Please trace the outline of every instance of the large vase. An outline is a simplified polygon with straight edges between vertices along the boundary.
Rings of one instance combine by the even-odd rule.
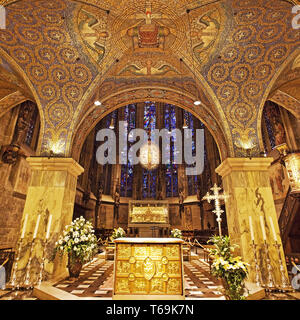
[[[231,300],[233,299],[236,300],[230,296],[229,293],[229,285],[225,279],[223,278],[221,279],[222,283],[224,290],[223,288],[223,293],[226,299],[227,300]],[[236,298],[243,296],[243,294],[245,291],[245,287],[244,283],[243,283],[239,291],[237,291],[235,296],[236,296]]]
[[[223,295],[225,296],[226,300],[231,300],[229,294],[229,286],[227,282],[223,277],[221,280],[223,288]]]
[[[70,278],[78,278],[83,265],[79,258],[77,258],[69,254],[68,261],[68,265],[67,265],[69,272]]]

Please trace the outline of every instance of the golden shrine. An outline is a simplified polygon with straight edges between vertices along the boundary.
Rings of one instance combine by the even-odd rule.
[[[168,223],[168,212],[166,208],[164,207],[153,207],[147,206],[149,207],[134,207],[131,213],[131,223]]]
[[[154,200],[150,201],[137,200],[133,201],[130,201],[129,206],[128,224],[129,230],[129,234],[134,236],[145,237],[161,237],[169,235],[169,205],[167,201]]]
[[[183,240],[175,238],[121,238],[113,240],[116,245],[114,271],[113,299],[158,299],[162,300],[169,299],[176,299],[181,300],[185,298],[184,292],[182,248]]]

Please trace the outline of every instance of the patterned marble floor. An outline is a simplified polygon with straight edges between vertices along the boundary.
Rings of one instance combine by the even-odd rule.
[[[106,261],[100,256],[84,266],[81,272],[80,276],[77,280],[65,279],[55,284],[56,287],[79,297],[92,298],[111,299],[113,286],[113,261]],[[220,281],[215,279],[209,274],[209,265],[202,260],[193,260],[190,262],[184,262],[184,275],[186,300],[225,300],[225,299],[221,292],[222,287]],[[0,290],[0,300],[38,300],[32,294],[32,290],[27,291],[23,290],[16,291],[4,290]],[[264,300],[300,300],[300,292],[290,294],[282,293],[268,293]]]
[[[54,285],[55,287],[80,297],[95,297],[110,298],[112,297],[113,277],[113,261],[106,261],[102,259],[95,259],[83,268],[79,278],[75,280],[66,279]],[[186,298],[189,299],[224,299],[221,292],[221,283],[212,278],[210,274],[208,265],[200,260],[193,261],[184,263],[184,275]]]

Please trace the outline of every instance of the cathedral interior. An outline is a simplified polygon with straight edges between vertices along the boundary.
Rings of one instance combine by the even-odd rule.
[[[102,0],[0,0],[0,11],[5,13],[5,26],[0,28],[0,267],[6,270],[7,289],[0,290],[0,298],[13,299],[8,283],[25,280],[36,284],[42,266],[43,278],[61,290],[78,297],[111,298],[111,277],[114,263],[108,256],[108,242],[115,228],[123,228],[128,238],[168,238],[172,229],[179,229],[193,257],[184,267],[185,274],[198,290],[188,289],[188,297],[217,297],[223,297],[216,288],[220,283],[212,279],[211,288],[201,287],[196,269],[208,277],[208,261],[205,248],[210,237],[217,234],[229,235],[232,242],[239,245],[239,254],[250,264],[249,281],[255,283],[259,264],[263,283],[272,276],[276,287],[284,275],[292,283],[295,267],[300,267],[300,17],[297,28],[292,27],[297,17],[293,10],[300,2],[291,0],[222,0],[218,1],[172,0]],[[204,132],[203,167],[201,174],[187,175],[186,171],[192,164],[173,162],[178,151],[175,139],[170,140],[170,163],[148,166],[126,162],[100,164],[96,153],[102,143],[97,137],[101,129],[111,129],[118,136],[121,122],[126,122],[128,130],[143,129],[150,134],[155,129],[179,130],[190,129],[192,156],[197,156],[196,131]],[[104,254],[83,272],[87,274],[93,270],[103,270],[97,276],[98,290],[91,291],[89,285],[59,282],[66,278],[66,259],[51,259],[56,241],[66,226],[81,216],[91,222]],[[132,220],[133,207],[144,208],[167,207],[168,216],[166,221]],[[221,220],[217,219],[215,202],[205,200],[215,186],[229,198],[220,200]],[[290,299],[299,299],[299,276]],[[123,156],[118,138],[115,146],[117,161]],[[265,244],[269,251],[268,265],[262,255]],[[126,139],[126,151],[134,144]],[[289,299],[284,294],[272,299]],[[38,299],[46,297],[39,290]],[[254,245],[262,249],[255,254]]]

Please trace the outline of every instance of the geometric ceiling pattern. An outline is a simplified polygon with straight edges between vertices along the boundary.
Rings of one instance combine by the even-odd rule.
[[[74,142],[80,145],[85,138],[84,121],[93,115],[100,118],[116,106],[116,99],[124,99],[124,92],[134,100],[149,98],[150,88],[175,94],[183,100],[177,104],[190,109],[204,121],[206,116],[211,118],[216,125],[209,128],[219,144],[225,144],[226,156],[239,154],[238,142],[252,140],[259,152],[260,122],[262,107],[269,94],[274,95],[277,89],[291,96],[296,95],[285,86],[284,74],[294,74],[295,87],[299,87],[298,81],[300,65],[297,61],[297,52],[300,42],[300,31],[292,28],[292,1],[235,0],[213,1],[164,0],[142,1],[133,0],[77,1],[47,0],[5,1],[7,15],[6,30],[0,30],[0,55],[22,81],[23,90],[15,90],[24,96],[29,95],[38,103],[42,122],[39,149],[41,153],[51,148],[51,144],[56,144],[64,155],[71,155]],[[96,112],[92,101],[97,98],[110,103],[103,103],[101,111]],[[195,97],[201,97],[203,105],[195,109],[192,102]],[[225,137],[219,143],[217,136]],[[82,138],[76,140],[76,134]]]

